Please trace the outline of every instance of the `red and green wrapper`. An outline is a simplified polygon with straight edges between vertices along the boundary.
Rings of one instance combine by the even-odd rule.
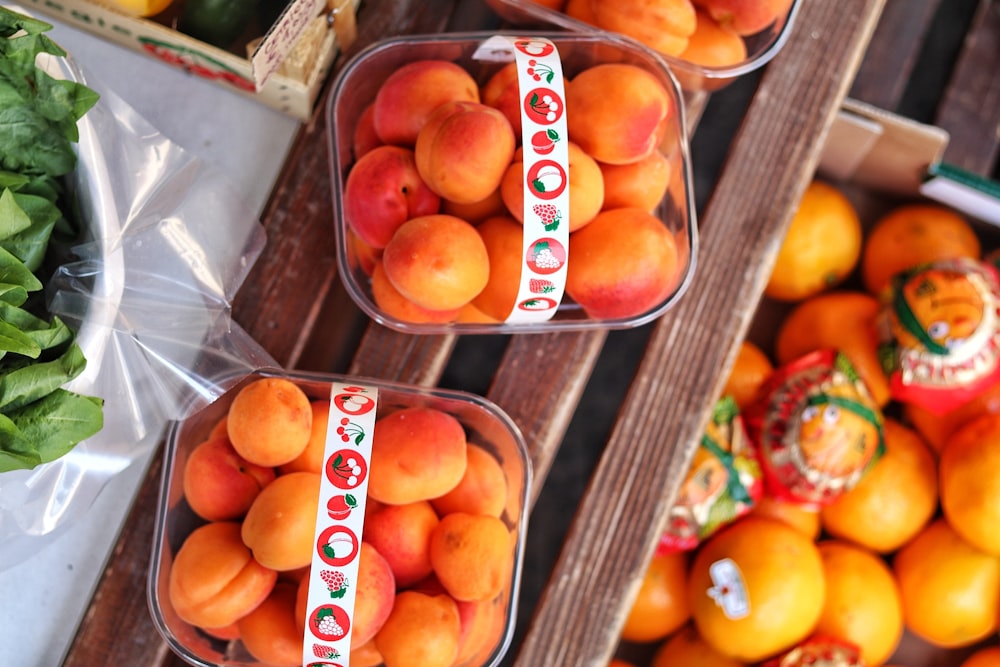
[[[760,667],[866,667],[866,663],[861,657],[859,649],[854,645],[834,638],[824,637],[816,637],[809,639],[792,649],[777,657],[767,661]]]
[[[749,512],[763,493],[762,473],[749,440],[735,400],[727,396],[717,402],[676,500],[669,513],[668,525],[658,544],[657,552],[661,554],[694,549],[717,530]]]
[[[750,439],[758,455],[767,492],[774,497],[817,509],[831,502],[857,484],[884,451],[883,416],[878,405],[846,355],[835,349],[823,349],[808,354],[774,370],[762,386],[761,397],[743,412]]]
[[[882,297],[878,319],[879,355],[883,369],[889,379],[891,395],[894,400],[919,406],[936,414],[947,412],[976,397],[1000,379],[1000,275],[994,263],[967,258],[953,258],[923,264],[895,275]]]

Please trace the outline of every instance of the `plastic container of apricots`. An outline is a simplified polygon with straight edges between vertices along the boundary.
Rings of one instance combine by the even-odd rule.
[[[685,111],[679,85],[660,57],[639,43],[613,35],[472,32],[390,38],[373,44],[346,64],[335,79],[327,110],[338,269],[347,291],[365,314],[393,330],[419,334],[502,334],[635,327],[659,318],[681,298],[694,274],[697,234]]]
[[[664,0],[664,6],[677,5],[675,16],[643,16],[640,11],[651,11],[647,2],[644,10],[634,10],[628,1],[599,3],[601,14],[596,14],[590,0],[487,0],[487,4],[502,18],[518,26],[551,26],[570,31],[607,31],[628,36],[656,50],[672,71],[683,90],[712,92],[721,89],[739,77],[760,68],[778,54],[789,37],[802,0],[769,0],[735,3],[730,0]],[[728,24],[712,19],[713,10],[716,16],[732,16]]]
[[[219,398],[171,427],[167,437],[148,585],[148,601],[155,625],[172,650],[189,664],[204,667],[256,667],[291,664],[314,666],[343,664],[392,667],[416,663],[446,667],[485,667],[499,664],[512,640],[521,574],[531,473],[526,445],[516,425],[493,403],[468,393],[326,374],[263,369],[238,378]]]

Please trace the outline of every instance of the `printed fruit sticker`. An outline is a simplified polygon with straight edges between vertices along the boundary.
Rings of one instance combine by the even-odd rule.
[[[348,528],[334,525],[328,528],[321,533],[317,541],[317,549],[322,560],[328,564],[335,567],[345,565],[353,560],[359,552],[359,541],[355,533]]]
[[[553,124],[562,118],[564,109],[562,100],[558,93],[549,88],[536,88],[528,93],[525,97],[524,107],[525,115],[536,123],[544,125]]]
[[[540,238],[529,249],[526,259],[529,268],[537,274],[552,274],[559,270],[564,264],[566,260],[566,250],[559,242],[552,238]]]
[[[340,653],[335,648],[321,644],[313,644],[313,653],[317,658],[326,659],[335,659],[341,657]],[[332,663],[310,663],[310,667],[313,665],[328,665]]]
[[[347,591],[348,587],[348,580],[346,576],[343,572],[335,570],[321,570],[319,576],[326,585],[330,593],[330,597],[336,599],[343,598]]]
[[[325,468],[327,476],[331,484],[340,489],[353,489],[359,486],[367,477],[367,464],[364,458],[356,452],[348,449],[343,449],[335,452],[328,460]]]
[[[558,132],[552,129],[536,131],[531,137],[530,144],[536,154],[543,155],[547,155],[553,152],[555,145],[560,139]]]
[[[350,628],[350,620],[348,615],[340,606],[330,604],[318,607],[311,612],[308,626],[313,635],[322,640],[329,641],[335,641],[345,636]]]
[[[532,209],[538,216],[545,231],[550,232],[555,231],[560,225],[562,218],[561,212],[554,204],[534,204]]]
[[[544,297],[538,297],[525,300],[519,303],[518,306],[520,309],[528,311],[543,310],[554,308],[558,305],[553,299]]]
[[[568,180],[566,171],[562,165],[552,160],[541,160],[528,167],[526,175],[526,183],[530,194],[544,200],[550,200],[560,196],[566,189]]]
[[[352,510],[358,506],[357,499],[353,495],[348,493],[331,497],[327,503],[327,512],[330,518],[334,520],[342,521],[348,518]]]
[[[742,574],[735,562],[730,559],[726,558],[710,564],[709,573],[714,586],[706,592],[721,609],[726,617],[735,620],[748,616],[750,609],[750,604]]]

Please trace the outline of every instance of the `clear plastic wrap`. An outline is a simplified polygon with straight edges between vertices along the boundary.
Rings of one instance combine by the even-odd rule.
[[[263,228],[222,173],[167,139],[99,81],[90,81],[69,58],[53,58],[43,65],[51,74],[84,83],[102,96],[80,121],[79,162],[67,184],[88,237],[73,249],[74,260],[63,265],[45,287],[50,313],[64,319],[75,331],[88,363],[85,371],[64,388],[104,399],[104,428],[61,458],[35,468],[0,473],[0,572],[29,557],[88,509],[109,480],[158,446],[168,423],[210,403],[228,388],[216,378],[234,377],[236,371],[277,365],[231,318],[230,302],[266,242]]]

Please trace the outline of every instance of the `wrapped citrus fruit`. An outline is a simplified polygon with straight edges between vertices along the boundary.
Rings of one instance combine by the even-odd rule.
[[[736,401],[731,396],[725,396],[717,402],[676,500],[669,513],[668,525],[658,545],[658,554],[693,549],[716,530],[749,512],[763,493],[762,474],[754,452],[748,439]]]
[[[895,275],[883,295],[878,319],[879,355],[889,380],[892,397],[900,402],[918,405],[937,413],[942,413],[972,399],[1000,379],[1000,321],[997,310],[1000,305],[1000,275],[993,264],[970,258],[958,257],[921,264]]]
[[[779,656],[771,659],[763,664],[762,667],[865,667],[865,663],[860,656],[859,650],[852,645],[835,639],[822,637],[814,637],[802,643]]]
[[[825,348],[805,355],[776,369],[762,387],[759,399],[746,409],[744,417],[750,440],[757,451],[767,491],[775,497],[818,508],[829,503],[856,485],[884,450],[883,417],[878,405],[846,355],[832,348]]]

